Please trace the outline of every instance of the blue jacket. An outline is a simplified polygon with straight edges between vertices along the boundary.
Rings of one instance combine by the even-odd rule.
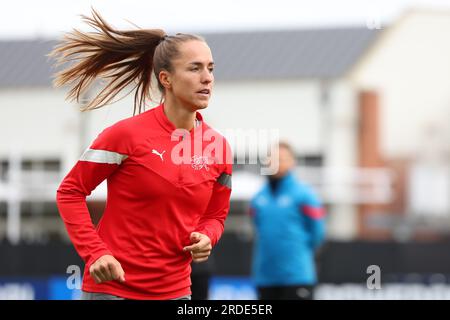
[[[276,194],[273,194],[268,182],[254,197],[251,201],[250,210],[255,228],[255,239],[254,243],[252,273],[254,282],[258,286],[304,285],[311,285],[317,282],[314,258],[315,249],[323,242],[325,232],[324,211],[318,198],[310,188],[296,179],[292,173],[288,173],[279,183]]]

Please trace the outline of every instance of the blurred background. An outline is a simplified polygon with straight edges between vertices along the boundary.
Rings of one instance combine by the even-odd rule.
[[[78,14],[90,15],[91,5],[113,26],[120,28],[162,28],[169,33],[194,32],[205,37],[214,55],[216,84],[210,107],[202,113],[209,124],[220,129],[278,129],[281,138],[292,143],[298,160],[297,176],[315,188],[326,205],[327,240],[317,254],[319,284],[316,288],[316,299],[450,299],[450,36],[450,1],[292,1],[221,1],[171,1],[158,3],[131,1],[17,1],[5,3],[1,12],[0,43],[0,299],[76,299],[79,294],[76,272],[83,264],[70,242],[55,203],[56,190],[61,180],[100,131],[119,120],[132,115],[132,96],[99,110],[80,114],[78,104],[64,101],[67,90],[51,88],[52,62],[46,57],[63,33],[75,28],[85,29]],[[234,164],[231,206],[224,233],[207,267],[211,274],[208,299],[255,299],[256,295],[249,275],[254,231],[247,212],[250,199],[264,181],[257,164]],[[87,200],[94,223],[101,217],[107,190],[102,183]],[[381,290],[372,290],[366,286],[370,265],[380,266]],[[80,103],[90,98],[89,92]]]

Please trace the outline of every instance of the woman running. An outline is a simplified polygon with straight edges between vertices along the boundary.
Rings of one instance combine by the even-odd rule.
[[[94,9],[92,17],[82,17],[96,31],[87,33],[76,30],[66,35],[62,41],[49,55],[58,59],[58,65],[76,61],[55,75],[55,86],[72,85],[68,98],[76,99],[98,79],[106,80],[106,85],[82,110],[91,110],[110,104],[118,93],[132,85],[135,91],[134,116],[120,121],[102,131],[63,180],[57,191],[57,205],[71,240],[85,264],[81,299],[191,299],[190,284],[191,262],[205,262],[221,236],[228,211],[231,189],[232,157],[229,145],[222,135],[207,125],[198,111],[207,107],[212,92],[214,63],[210,49],[204,39],[196,35],[184,34],[168,35],[160,29],[115,30]],[[107,203],[98,226],[93,225],[86,203],[86,198],[105,178],[107,182]],[[151,100],[153,73],[162,96],[160,105],[144,112],[145,102]]]

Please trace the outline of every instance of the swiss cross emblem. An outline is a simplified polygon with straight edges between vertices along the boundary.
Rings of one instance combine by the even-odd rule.
[[[208,168],[209,161],[207,156],[202,156],[194,155],[191,160],[191,164],[193,169],[198,170],[202,170],[200,169],[205,168],[205,170],[209,171],[209,166]]]

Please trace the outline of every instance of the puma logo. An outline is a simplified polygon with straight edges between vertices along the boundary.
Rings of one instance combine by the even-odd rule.
[[[158,155],[161,159],[163,162],[163,155],[166,151],[165,150],[161,153],[160,154],[157,150],[153,149],[152,152],[152,154],[154,154]]]

